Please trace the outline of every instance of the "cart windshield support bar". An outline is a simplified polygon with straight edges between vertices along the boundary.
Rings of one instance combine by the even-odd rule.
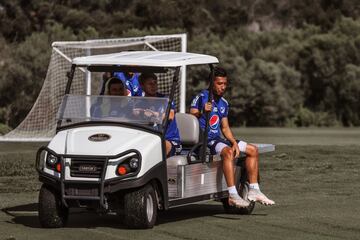
[[[73,64],[72,63],[70,72],[67,72],[67,76],[68,80],[66,85],[65,94],[69,94],[71,87],[72,82],[74,77],[76,67],[77,66]],[[62,120],[61,120],[63,116],[64,110],[66,106],[67,105],[63,104],[60,107],[62,108],[60,112],[61,114],[58,121],[57,122],[57,128],[61,126],[61,124]]]
[[[206,162],[206,152],[207,148],[208,132],[209,126],[210,112],[205,112],[205,119],[206,119],[205,123],[205,127],[203,135],[203,142],[200,153],[201,153],[200,156],[203,162]],[[211,72],[209,76],[209,89],[208,87],[209,95],[208,102],[212,103],[213,97],[213,92],[214,74],[214,68],[213,64],[209,64],[209,65]],[[210,158],[209,159],[210,161]]]
[[[173,82],[171,87],[171,91],[170,92],[168,105],[166,111],[165,117],[166,117],[164,121],[163,126],[164,131],[163,132],[165,136],[167,130],[169,119],[168,120],[170,112],[172,103],[174,99],[175,89],[179,79],[179,75],[180,67],[177,67],[174,73]]]
[[[67,73],[68,80],[67,83],[65,92],[65,96],[67,94],[69,94],[71,87],[72,82],[74,77],[76,65],[74,64],[72,64],[70,72]]]

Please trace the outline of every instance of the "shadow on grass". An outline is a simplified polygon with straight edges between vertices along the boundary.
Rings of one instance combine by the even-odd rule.
[[[11,216],[15,216],[13,215],[17,213],[29,212],[29,213],[33,212],[37,212],[38,209],[37,204],[38,203],[30,203],[32,204],[21,205],[7,208],[3,208],[2,211]]]
[[[219,218],[229,220],[236,220],[253,216],[266,216],[266,214],[239,215],[233,214],[226,214],[223,209],[222,205],[218,204],[193,204],[191,205],[184,206],[164,211],[158,212],[157,225],[159,225],[176,222],[197,218],[210,217]],[[71,210],[66,228],[92,228],[103,227],[121,229],[125,229],[128,228],[124,225],[119,217],[115,215],[105,214],[101,214],[91,211],[83,210],[79,210]],[[33,204],[21,205],[2,209],[3,212],[12,217],[13,217],[10,222],[14,224],[20,224],[32,228],[41,228],[37,214],[37,203],[31,203]]]

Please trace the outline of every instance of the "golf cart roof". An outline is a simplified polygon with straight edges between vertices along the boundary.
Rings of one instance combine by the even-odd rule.
[[[192,53],[184,52],[155,51],[154,51],[128,51],[124,52],[109,54],[88,56],[84,57],[78,57],[73,59],[72,63],[79,66],[109,66],[113,65],[132,66],[164,67],[179,67],[185,65],[205,64],[209,64],[218,63],[218,59],[216,57],[208,55]]]

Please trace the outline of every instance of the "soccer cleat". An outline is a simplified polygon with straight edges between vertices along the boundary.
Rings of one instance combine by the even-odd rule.
[[[248,207],[250,203],[242,198],[237,194],[230,194],[228,200],[229,205],[232,206],[239,208],[243,208]]]
[[[258,189],[250,189],[247,196],[248,200],[254,202],[258,202],[265,205],[274,205],[275,203],[274,201],[268,198]]]

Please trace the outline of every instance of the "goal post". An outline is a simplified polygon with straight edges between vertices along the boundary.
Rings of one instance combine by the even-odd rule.
[[[22,122],[13,130],[4,136],[0,136],[0,141],[28,142],[33,141],[39,142],[48,141],[55,135],[56,125],[56,116],[59,106],[64,95],[67,81],[67,74],[70,69],[72,59],[76,57],[93,55],[106,54],[132,50],[161,51],[168,51],[187,52],[187,38],[186,34],[174,34],[172,35],[153,35],[141,37],[106,39],[101,39],[81,41],[72,41],[54,42],[52,45],[52,52],[46,76],[41,90],[31,110]],[[99,95],[99,81],[92,80],[102,78],[102,73],[91,73],[83,68],[77,68],[70,93],[84,95]],[[175,103],[179,112],[185,112],[186,87],[186,67],[182,65],[179,85],[175,94]],[[162,74],[159,79],[159,91],[165,94],[169,94],[173,77],[167,74]]]

